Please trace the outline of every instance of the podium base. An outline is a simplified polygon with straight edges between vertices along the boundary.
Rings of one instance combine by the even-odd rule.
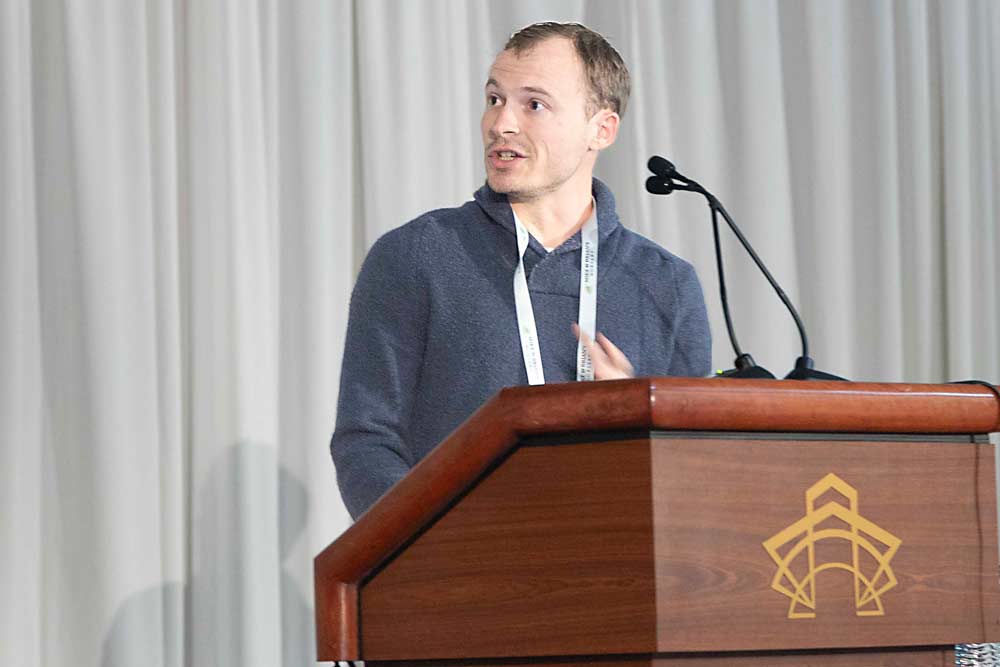
[[[557,656],[539,658],[487,659],[477,661],[449,660],[409,661],[364,661],[364,667],[477,667],[568,667],[575,666],[598,667],[955,667],[955,646],[942,646],[824,651],[742,652],[724,653],[698,653],[608,656]]]

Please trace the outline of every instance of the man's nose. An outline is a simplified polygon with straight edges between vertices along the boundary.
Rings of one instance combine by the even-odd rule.
[[[512,134],[517,134],[519,131],[517,119],[516,115],[511,107],[505,104],[496,109],[496,115],[493,123],[490,129],[492,134],[497,137]]]

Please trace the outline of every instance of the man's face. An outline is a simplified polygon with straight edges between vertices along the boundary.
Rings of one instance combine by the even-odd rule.
[[[606,110],[589,118],[587,114],[588,89],[582,65],[571,42],[564,38],[554,37],[537,44],[529,51],[518,55],[510,51],[500,52],[491,68],[485,91],[486,105],[481,125],[484,144],[487,179],[491,188],[516,200],[531,200],[555,191],[572,179],[586,179],[588,188],[596,154],[601,118],[612,112]]]

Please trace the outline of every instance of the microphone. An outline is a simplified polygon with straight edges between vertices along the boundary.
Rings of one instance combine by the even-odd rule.
[[[674,191],[674,184],[668,180],[665,181],[662,177],[654,176],[650,176],[646,182],[646,190],[652,194],[667,195]]]
[[[674,191],[679,190],[701,192],[705,191],[701,186],[680,174],[673,163],[663,157],[654,155],[648,161],[647,166],[654,175],[649,177],[646,182],[646,190],[653,194],[669,194]]]
[[[657,155],[653,155],[648,161],[647,165],[649,169],[654,175],[668,178],[676,174],[676,169],[673,163],[666,159]]]
[[[653,155],[646,164],[655,175],[647,178],[646,189],[652,194],[669,194],[677,190],[697,192],[706,198],[712,213],[713,229],[721,302],[730,339],[736,355],[735,368],[720,374],[725,377],[750,378],[775,378],[770,372],[756,365],[750,355],[742,352],[737,341],[730,314],[724,276],[718,221],[718,215],[722,215],[731,230],[775,291],[792,316],[798,330],[802,345],[802,355],[795,361],[795,368],[784,378],[803,380],[833,380],[844,381],[844,378],[815,369],[813,360],[808,356],[808,342],[805,328],[800,316],[783,290],[766,267],[719,200],[701,185],[679,173],[669,160]]]

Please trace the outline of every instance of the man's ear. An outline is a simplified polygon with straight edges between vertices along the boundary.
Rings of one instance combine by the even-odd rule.
[[[602,150],[610,146],[615,142],[620,122],[620,118],[618,114],[608,109],[603,109],[596,114],[592,120],[596,125],[596,132],[594,137],[589,146],[590,150]]]

